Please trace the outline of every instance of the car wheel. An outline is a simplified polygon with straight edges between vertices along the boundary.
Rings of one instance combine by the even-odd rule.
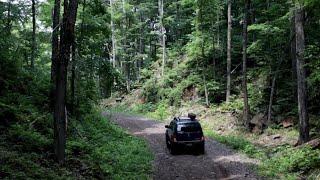
[[[166,145],[168,149],[170,149],[170,145],[168,136],[166,136]]]
[[[176,155],[177,153],[177,147],[173,144],[172,143],[169,149],[169,150],[172,155]]]
[[[202,145],[200,145],[198,151],[200,154],[205,154],[205,148],[204,144]]]

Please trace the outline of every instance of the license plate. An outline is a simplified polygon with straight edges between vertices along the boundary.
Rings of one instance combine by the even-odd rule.
[[[192,143],[187,143],[186,146],[191,147],[192,145]]]

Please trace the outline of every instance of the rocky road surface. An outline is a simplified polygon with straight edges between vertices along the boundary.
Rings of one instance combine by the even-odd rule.
[[[165,138],[165,124],[157,121],[150,120],[145,118],[127,115],[104,113],[105,116],[109,116],[111,120],[120,126],[128,130],[128,132],[134,135],[145,138],[149,144],[155,156],[153,164],[154,172],[153,179],[158,180],[188,180],[194,179],[213,180],[217,179],[226,180],[250,180],[261,179],[252,171],[252,167],[254,167],[257,162],[233,151],[224,145],[206,137],[205,152],[204,156],[195,154],[190,150],[186,150],[176,155],[171,155],[166,147]]]

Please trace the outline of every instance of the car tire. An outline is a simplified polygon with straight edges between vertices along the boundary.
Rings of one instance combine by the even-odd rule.
[[[166,145],[168,149],[170,149],[170,145],[168,136],[166,136]]]
[[[177,153],[177,147],[173,144],[172,143],[169,149],[169,150],[172,155],[176,155]]]
[[[205,148],[204,144],[202,145],[200,145],[198,149],[199,154],[205,154]]]

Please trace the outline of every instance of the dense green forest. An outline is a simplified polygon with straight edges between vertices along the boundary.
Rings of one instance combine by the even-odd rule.
[[[151,163],[153,156],[145,141],[130,135],[101,114],[102,111],[118,109],[153,115],[154,118],[165,119],[175,115],[188,104],[203,108],[205,112],[226,112],[237,119],[236,129],[240,129],[243,133],[260,135],[272,131],[281,132],[286,130],[282,125],[288,123],[295,137],[295,144],[285,143],[276,147],[273,153],[268,153],[266,159],[272,159],[261,166],[267,170],[262,175],[278,178],[319,177],[320,153],[319,149],[320,115],[320,33],[320,2],[315,0],[157,0],[16,0],[0,0],[0,179],[17,179],[21,178],[42,179],[149,179],[152,170]],[[210,131],[212,137],[237,149],[259,156],[265,156],[248,140],[240,139],[236,136],[222,136]],[[104,98],[113,101],[112,105],[101,103]],[[282,158],[270,158],[275,154],[280,152]]]

